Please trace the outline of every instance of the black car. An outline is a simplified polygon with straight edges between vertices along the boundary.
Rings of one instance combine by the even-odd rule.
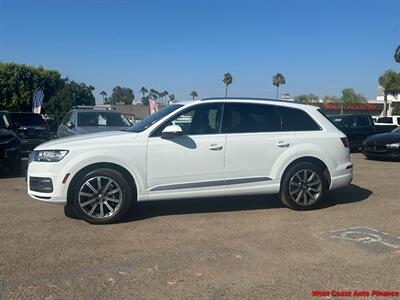
[[[337,126],[339,130],[346,134],[349,142],[350,150],[354,151],[360,149],[363,141],[368,136],[376,134],[377,130],[372,119],[371,115],[332,115],[327,117]]]
[[[50,130],[48,124],[44,120],[40,114],[33,113],[27,112],[11,112],[10,115],[12,127],[17,134],[21,140],[21,147],[23,155],[27,155],[38,145],[50,140],[51,136]]]
[[[362,147],[362,152],[367,158],[386,159],[400,159],[400,127],[399,127],[388,133],[377,134],[369,137],[363,142]]]
[[[16,134],[11,130],[11,124],[8,115],[8,113],[4,111],[0,111],[0,162],[1,168],[5,167],[9,167],[15,174],[19,173],[21,169],[21,144],[20,140]]]

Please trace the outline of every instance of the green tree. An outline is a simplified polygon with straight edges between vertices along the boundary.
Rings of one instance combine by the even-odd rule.
[[[190,96],[192,96],[193,101],[197,96],[198,98],[198,94],[197,91],[193,90],[192,91],[190,94]]]
[[[378,81],[384,90],[384,103],[383,114],[386,118],[387,114],[387,108],[388,110],[387,101],[387,96],[390,95],[395,95],[399,93],[400,93],[400,73],[398,73],[393,70],[387,70],[386,72],[379,77]]]
[[[233,78],[231,74],[229,73],[225,73],[224,75],[223,82],[225,86],[225,98],[227,98],[228,88],[229,85],[232,84],[233,80]]]
[[[169,97],[169,101],[173,103],[176,102],[175,95],[173,94],[169,94],[168,97]]]
[[[135,97],[132,89],[124,87],[117,86],[113,88],[112,95],[107,100],[107,104],[122,104],[131,105]]]
[[[105,91],[101,91],[100,94],[103,98],[103,102],[104,104],[106,99],[107,93]]]
[[[46,70],[42,67],[36,67],[12,63],[0,63],[0,105],[1,109],[5,109],[11,111],[30,111],[32,108],[32,101],[33,95],[36,89],[41,88],[44,90],[43,108],[46,109],[46,104],[49,100],[63,85],[60,73],[54,70]]]
[[[339,102],[341,106],[341,114],[343,114],[344,108],[348,106],[353,105],[365,104],[368,100],[360,93],[356,93],[353,88],[347,88],[343,89],[341,93],[342,93],[341,97],[339,98]]]
[[[330,95],[327,95],[323,97],[322,100],[324,105],[331,103],[335,103],[338,102],[338,97]]]
[[[73,106],[78,105],[87,105],[91,106],[95,105],[95,99],[93,95],[94,87],[87,85],[83,83],[79,83],[66,79],[63,82],[63,86],[55,95],[51,97],[47,105],[46,110],[51,116],[60,121],[64,116]]]
[[[150,89],[149,91],[149,95],[151,99],[158,99],[159,92],[158,91],[154,89]]]
[[[276,99],[278,99],[279,93],[279,86],[287,83],[284,76],[280,73],[276,73],[272,78],[272,82],[275,87],[276,85]]]
[[[394,54],[394,58],[397,63],[400,63],[400,44],[396,49]]]
[[[299,102],[307,104],[317,104],[319,102],[319,98],[318,96],[311,93],[309,93],[305,94],[299,95],[293,98],[298,102]]]

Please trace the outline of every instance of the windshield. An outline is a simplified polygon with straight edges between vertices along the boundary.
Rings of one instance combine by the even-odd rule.
[[[128,129],[127,130],[127,131],[134,132],[141,132],[145,130],[158,121],[172,112],[183,106],[182,104],[172,104],[149,116],[133,126]]]
[[[123,127],[128,127],[132,125],[128,120],[123,114],[107,112],[102,112],[95,111],[91,112],[78,112],[78,126],[81,127],[92,126],[96,127],[99,126],[104,127],[102,126]]]
[[[41,115],[40,114],[30,113],[11,113],[11,115],[12,121],[17,123],[23,126],[41,126],[45,123]]]
[[[391,131],[391,132],[396,133],[400,133],[400,126],[398,127]]]

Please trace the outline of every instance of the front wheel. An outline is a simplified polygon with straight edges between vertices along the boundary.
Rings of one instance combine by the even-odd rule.
[[[327,194],[328,188],[327,181],[324,176],[323,171],[318,165],[308,162],[302,162],[292,166],[284,175],[281,185],[280,194],[280,198],[283,204],[288,207],[295,210],[307,210],[315,208]]]
[[[112,169],[102,168],[90,172],[82,177],[77,184],[74,193],[73,204],[75,212],[82,218],[88,222],[94,224],[105,224],[117,222],[124,216],[131,205],[133,194],[128,182],[121,173]]]

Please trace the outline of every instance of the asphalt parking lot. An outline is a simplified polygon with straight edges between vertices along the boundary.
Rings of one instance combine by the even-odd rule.
[[[262,196],[153,202],[140,204],[124,223],[101,226],[90,225],[80,220],[65,218],[62,206],[46,204],[31,199],[26,195],[24,178],[8,178],[3,175],[0,180],[0,254],[0,299],[227,299],[310,299],[313,290],[400,290],[400,163],[367,160],[360,154],[353,154],[354,180],[352,185],[332,192],[323,208],[307,212],[296,212],[283,207],[275,196]],[[338,296],[331,298],[342,299],[347,298]]]

